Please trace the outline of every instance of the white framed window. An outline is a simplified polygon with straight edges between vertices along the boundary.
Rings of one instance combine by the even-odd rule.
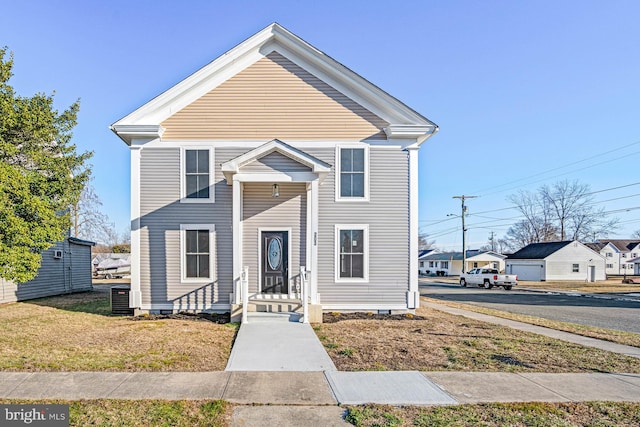
[[[606,264],[606,268],[613,268],[613,264]]]
[[[447,269],[449,268],[449,262],[447,261],[441,261],[441,263],[440,268]]]
[[[579,272],[579,264],[572,264],[572,272],[577,273]]]
[[[420,261],[420,268],[424,268],[424,261]]]
[[[433,261],[429,261],[429,267],[432,268],[434,267],[434,263]]]
[[[335,179],[336,201],[369,201],[369,146],[361,144],[352,144],[350,145],[341,145],[336,147],[336,166]]]
[[[214,194],[214,152],[213,148],[201,147],[181,147],[181,196],[180,201],[183,203],[213,203],[215,199]]]
[[[606,257],[611,257],[614,255],[610,252],[607,252],[606,255]]]
[[[181,280],[183,283],[194,282],[208,282],[214,279],[214,269],[215,243],[214,239],[215,227],[213,224],[181,224],[180,229],[181,274]]]
[[[627,258],[627,254],[625,253],[623,253],[621,254],[622,258]]]
[[[368,282],[369,268],[369,226],[366,224],[341,224],[335,226],[335,278],[336,282]]]

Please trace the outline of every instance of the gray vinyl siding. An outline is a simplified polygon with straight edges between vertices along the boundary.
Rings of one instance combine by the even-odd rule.
[[[289,271],[289,277],[290,291],[295,292],[295,286],[299,280],[300,265],[306,265],[306,222],[307,212],[305,183],[285,183],[279,184],[279,198],[272,197],[272,183],[245,183],[243,189],[243,266],[249,267],[249,280],[250,292],[257,292],[260,272],[259,253],[260,249],[259,228],[266,227],[272,230],[292,228],[289,240],[291,249]]]
[[[42,262],[37,276],[32,280],[18,285],[0,278],[0,303],[20,301],[74,292],[88,291],[92,289],[91,277],[91,247],[87,245],[75,244],[67,240],[58,243],[42,254]],[[64,253],[61,259],[54,258],[55,250],[60,250]]]
[[[323,305],[368,305],[384,307],[386,305],[406,305],[406,295],[409,283],[409,203],[408,154],[399,148],[393,149],[371,146],[369,151],[370,159],[370,200],[366,202],[335,202],[335,167],[319,187],[318,264],[318,291]],[[369,283],[335,283],[335,224],[369,224]],[[306,153],[335,166],[335,147],[324,149],[306,149]]]
[[[235,157],[247,151],[242,149],[212,149],[215,161],[213,188],[215,195],[215,203],[180,203],[180,148],[143,148],[141,155],[141,175],[140,184],[141,202],[140,235],[141,239],[140,260],[140,276],[142,305],[173,304],[176,309],[183,309],[229,303],[229,295],[232,291],[233,268],[232,249],[232,187],[227,185],[219,164]],[[215,226],[213,251],[214,263],[214,279],[208,283],[182,283],[180,240],[180,224],[211,224]]]
[[[226,184],[219,165],[244,153],[247,148],[214,149],[215,162],[214,185],[215,203],[180,203],[180,148],[143,148],[141,155],[141,232],[140,279],[143,305],[173,304],[175,308],[229,303],[229,294],[233,292],[232,225],[232,187]],[[386,307],[405,306],[409,280],[408,264],[409,260],[409,186],[407,153],[399,148],[394,149],[372,145],[370,149],[370,197],[368,202],[335,202],[335,170],[329,173],[319,187],[318,262],[318,290],[323,305]],[[306,261],[306,184],[280,183],[280,198],[271,198],[271,183],[246,183],[244,187],[243,208],[243,265],[249,266],[251,287],[257,289],[258,267],[258,227],[292,227],[292,247],[290,273],[293,278]],[[180,258],[180,224],[215,224],[214,279],[209,283],[181,283]],[[335,283],[335,224],[369,224],[369,279],[367,283]],[[309,170],[281,154],[274,153],[242,167],[242,172],[264,172],[272,170]],[[331,143],[325,148],[304,148],[305,152],[331,165],[335,165],[335,145]]]

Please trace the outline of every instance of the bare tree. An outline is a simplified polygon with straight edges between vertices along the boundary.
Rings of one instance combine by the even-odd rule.
[[[435,244],[435,240],[428,241],[428,234],[424,232],[420,232],[418,236],[419,242],[418,241],[419,249],[420,250],[422,250],[433,249]]]
[[[79,201],[72,209],[72,236],[80,238],[110,244],[116,244],[118,239],[117,234],[114,229],[113,225],[109,220],[108,216],[101,211],[102,203],[91,184],[87,184],[82,191]]]
[[[535,193],[522,191],[508,198],[516,207],[524,218],[509,229],[506,236],[510,243],[512,249],[518,249],[528,244],[533,243],[561,240],[584,240],[596,234],[605,236],[617,226],[618,219],[607,219],[603,208],[599,209],[594,208],[593,198],[589,186],[576,181],[564,180],[551,185],[545,185],[539,188]]]
[[[640,240],[640,229],[638,230],[636,230],[632,235],[633,238],[639,238]]]

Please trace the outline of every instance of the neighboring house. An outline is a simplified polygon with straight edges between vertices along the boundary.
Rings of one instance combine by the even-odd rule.
[[[277,24],[272,24],[111,126],[112,130],[131,148],[132,269],[130,307],[145,311],[210,310],[235,312],[242,301],[239,285],[246,279],[252,297],[267,299],[296,298],[303,278],[309,285],[312,310],[412,310],[419,306],[418,273],[418,199],[418,148],[439,129],[434,123]]]
[[[635,275],[640,275],[640,257],[628,261],[633,264],[634,268],[633,273]]]
[[[587,246],[577,241],[562,241],[530,244],[506,258],[506,274],[517,274],[519,280],[528,281],[568,280],[585,281],[606,280],[604,257]]]
[[[452,276],[461,275],[463,268],[463,261],[462,252],[450,252],[446,253],[431,253],[423,256],[421,260],[425,266],[425,274],[430,274]],[[503,271],[505,266],[505,261],[506,256],[490,251],[467,250],[466,257],[466,265],[465,272],[472,269],[486,266]]]
[[[630,275],[635,273],[633,259],[640,257],[640,240],[621,239],[619,240],[601,240],[589,246],[596,250],[606,258],[606,275]]]
[[[91,247],[96,243],[74,238],[68,238],[42,253],[42,261],[36,277],[30,281],[20,284],[0,279],[0,303],[20,301],[75,292],[87,291],[92,289]]]
[[[427,269],[428,262],[423,259],[430,254],[438,252],[434,249],[426,249],[424,250],[420,250],[418,254],[418,264],[419,274],[421,275],[425,275],[429,273],[427,273],[428,267]]]

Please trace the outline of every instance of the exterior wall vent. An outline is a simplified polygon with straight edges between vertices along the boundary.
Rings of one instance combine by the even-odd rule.
[[[56,259],[61,259],[63,256],[63,251],[61,250],[54,250],[53,254],[53,258]]]

